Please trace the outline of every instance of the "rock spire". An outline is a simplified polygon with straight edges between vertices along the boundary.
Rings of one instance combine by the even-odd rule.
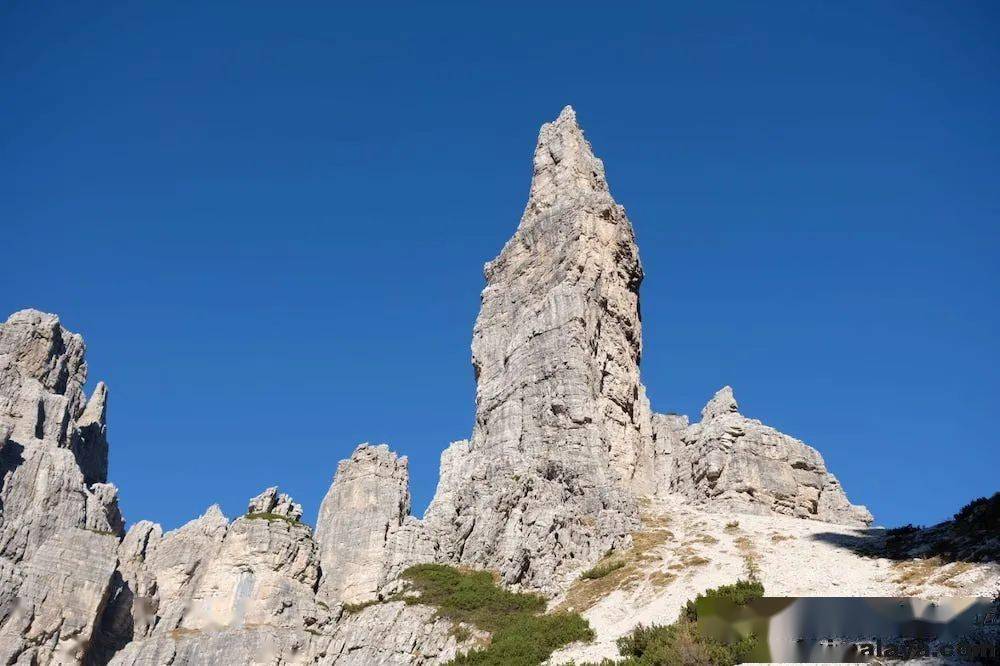
[[[638,292],[643,275],[631,223],[609,192],[603,164],[594,154],[571,107],[566,107],[555,121],[542,126],[535,151],[529,199],[516,233],[485,269],[486,285],[473,335],[472,358],[477,384],[475,425],[471,439],[443,457],[441,485],[426,517],[446,559],[501,570],[505,582],[546,589],[591,563],[610,548],[623,545],[636,522],[636,507],[626,490],[642,464],[648,447],[650,416],[638,370],[642,344]]]

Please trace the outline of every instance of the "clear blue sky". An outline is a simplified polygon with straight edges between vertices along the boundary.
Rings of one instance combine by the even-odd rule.
[[[340,461],[361,441],[384,442],[410,456],[415,513],[420,514],[434,491],[440,450],[471,432],[475,396],[469,348],[485,261],[493,258],[517,226],[529,183],[537,127],[572,103],[636,229],[647,276],[642,292],[646,352],[642,370],[655,410],[695,414],[718,387],[732,383],[745,413],[817,446],[854,501],[868,504],[881,524],[928,523],[948,517],[969,499],[999,490],[997,296],[1000,192],[1000,5],[993,2],[664,3],[645,9],[566,3],[511,5],[492,11],[467,4],[334,7],[335,3],[40,3],[21,0],[0,5],[0,193],[2,316],[26,306],[57,313],[88,341],[91,379],[110,383],[111,472],[129,522],[149,518],[176,527],[218,500],[231,517],[267,485],[279,484],[303,504],[311,521]]]

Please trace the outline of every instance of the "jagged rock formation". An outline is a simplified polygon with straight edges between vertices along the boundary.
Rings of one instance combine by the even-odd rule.
[[[453,659],[459,650],[464,651],[487,640],[487,634],[467,625],[461,625],[467,636],[460,641],[456,625],[448,620],[437,617],[436,610],[428,606],[410,605],[401,600],[368,606],[357,613],[345,614],[337,626],[333,636],[317,657],[320,663],[342,666],[367,666],[371,664],[440,664]]]
[[[485,270],[486,284],[473,338],[472,359],[477,381],[475,425],[470,439],[455,442],[442,454],[440,484],[423,521],[411,516],[407,459],[382,446],[363,444],[342,462],[321,507],[316,533],[300,522],[303,508],[273,486],[249,501],[246,515],[230,522],[215,505],[201,517],[167,533],[150,521],[139,521],[125,534],[115,486],[108,484],[107,389],[101,382],[87,401],[83,340],[62,327],[56,317],[29,310],[14,314],[0,329],[0,659],[3,663],[174,664],[210,663],[435,664],[487,637],[465,626],[458,641],[456,627],[427,607],[399,601],[401,571],[412,564],[435,561],[497,570],[506,584],[557,593],[609,550],[626,551],[639,524],[638,500],[673,501],[731,511],[792,516],[853,525],[869,524],[868,510],[851,504],[815,449],[741,415],[729,387],[716,394],[693,426],[684,416],[653,414],[638,372],[642,346],[638,293],[643,273],[631,224],[609,192],[602,162],[595,157],[570,107],[540,130],[528,202],[516,233]]]
[[[426,517],[445,560],[500,570],[505,582],[550,590],[611,548],[625,545],[638,516],[627,490],[648,455],[650,416],[638,370],[642,344],[637,292],[643,276],[631,224],[608,190],[602,162],[594,156],[570,107],[566,107],[555,122],[543,125],[537,142],[530,196],[518,230],[496,259],[486,265],[482,305],[475,327],[472,347],[477,386],[477,413],[471,441],[454,445],[442,461],[442,483]]]
[[[362,443],[350,457],[339,464],[335,479],[322,503],[318,520],[316,538],[319,544],[323,575],[320,585],[320,596],[332,602],[359,603],[376,598],[378,591],[412,563],[433,561],[433,547],[421,523],[410,515],[411,505],[407,457],[399,457],[385,445],[372,446]]]
[[[164,655],[184,655],[205,662],[213,652],[237,654],[253,651],[258,643],[286,661],[304,660],[311,636],[305,630],[318,631],[333,620],[330,611],[317,602],[314,591],[319,577],[318,550],[307,525],[274,510],[286,507],[292,515],[302,509],[272,487],[250,502],[251,509],[261,509],[230,522],[215,505],[201,517],[165,535],[158,526],[143,520],[130,529],[118,550],[123,585],[107,619],[127,632],[121,642],[124,647],[112,660],[113,664],[166,663]],[[211,633],[211,641],[191,640],[194,635]],[[273,641],[268,637],[280,630],[282,641]]]
[[[275,516],[287,519],[294,523],[300,520],[303,512],[301,504],[294,503],[289,495],[282,493],[278,494],[278,488],[274,486],[267,489],[262,493],[250,500],[247,510],[247,516]]]
[[[115,550],[123,522],[117,506],[117,488],[106,483],[107,455],[104,420],[107,391],[101,383],[87,403],[83,389],[87,374],[82,337],[66,331],[55,316],[27,310],[13,314],[0,328],[0,552],[0,659],[3,663],[69,661],[84,659],[99,611],[108,596],[115,567]]]
[[[678,432],[680,444],[672,447],[673,468],[670,478],[670,488],[691,499],[714,507],[749,513],[786,515],[848,525],[869,525],[873,518],[865,507],[852,505],[835,477],[828,472],[820,453],[802,442],[740,414],[731,388],[726,386],[715,394],[702,411],[702,421]]]

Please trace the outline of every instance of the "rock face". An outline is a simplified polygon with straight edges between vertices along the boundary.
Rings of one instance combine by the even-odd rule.
[[[741,414],[730,387],[718,391],[692,426],[684,416],[653,414],[638,372],[642,348],[638,292],[643,276],[631,223],[609,192],[602,162],[595,157],[570,107],[539,133],[529,198],[517,232],[485,270],[486,284],[471,346],[477,384],[475,425],[470,439],[453,443],[442,455],[440,485],[423,521],[412,516],[407,462],[384,446],[361,445],[343,462],[321,507],[315,535],[301,521],[302,507],[273,486],[249,501],[246,514],[230,522],[216,505],[175,531],[141,520],[125,533],[115,486],[108,484],[107,387],[101,382],[87,399],[83,341],[50,315],[26,309],[0,325],[0,663],[174,664],[239,663],[436,664],[488,637],[471,627],[456,627],[427,607],[399,601],[400,575],[411,564],[436,561],[499,571],[505,584],[556,593],[611,549],[626,548],[639,525],[637,502],[658,495],[711,508],[867,526],[872,515],[850,502],[816,450]],[[995,514],[991,505],[974,509],[978,524]]]
[[[329,602],[357,603],[376,599],[379,589],[412,563],[433,561],[433,547],[421,523],[410,515],[408,462],[405,456],[400,458],[385,445],[373,446],[362,443],[349,459],[340,462],[333,484],[321,504],[316,536],[319,546],[323,575],[319,590],[321,596]]]
[[[107,483],[107,443],[105,437],[106,388],[100,383],[88,403],[83,388],[87,375],[82,338],[66,330],[55,316],[27,309],[11,316],[0,328],[0,556],[0,662],[68,662],[85,659],[99,612],[111,590],[117,540],[122,528],[115,487]]]
[[[638,370],[642,342],[637,293],[643,276],[633,231],[623,209],[611,197],[601,161],[595,157],[570,107],[566,107],[556,121],[542,126],[534,156],[534,170],[528,203],[515,235],[484,271],[487,282],[473,336],[472,355],[477,382],[475,427],[470,442],[446,456],[447,465],[460,464],[461,470],[442,468],[443,485],[426,516],[447,560],[500,570],[505,582],[549,590],[617,545],[623,545],[636,522],[635,505],[626,491],[648,456],[650,416]]]
[[[311,637],[306,631],[319,632],[333,621],[330,610],[315,600],[315,588],[319,578],[319,556],[310,528],[291,516],[302,509],[272,487],[250,502],[250,513],[230,523],[215,505],[201,517],[165,535],[158,526],[143,520],[130,529],[118,551],[122,584],[103,621],[118,639],[113,664],[167,663],[169,654],[182,663],[210,663],[214,654],[268,654],[289,661],[305,659]],[[281,641],[270,637],[280,631]]]
[[[672,447],[673,468],[670,475],[670,488],[697,502],[715,507],[748,513],[785,515],[847,525],[869,525],[873,518],[864,506],[851,505],[836,478],[828,472],[820,453],[802,442],[740,414],[731,388],[727,386],[717,392],[702,411],[702,421],[679,432],[679,444]]]
[[[460,641],[453,622],[437,617],[435,609],[427,606],[409,605],[399,600],[366,607],[357,613],[344,614],[330,641],[316,657],[319,663],[343,666],[367,666],[371,664],[440,664],[453,659],[459,650],[465,651],[477,644],[482,644],[489,635],[465,624],[461,626],[470,636]]]

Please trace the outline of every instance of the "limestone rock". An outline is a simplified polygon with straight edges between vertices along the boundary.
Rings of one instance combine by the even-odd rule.
[[[380,587],[412,563],[433,560],[433,547],[421,522],[409,516],[411,505],[407,459],[396,455],[385,445],[361,444],[350,457],[339,464],[334,481],[321,505],[317,526],[316,539],[319,545],[323,575],[319,588],[320,596],[330,602],[359,603],[377,598]]]
[[[104,617],[112,639],[115,664],[152,663],[172,653],[176,663],[203,663],[213,654],[250,654],[263,647],[286,660],[302,658],[312,636],[306,630],[318,632],[332,621],[329,609],[316,601],[315,590],[319,577],[318,549],[308,526],[291,517],[297,505],[273,488],[252,500],[249,506],[266,509],[229,522],[216,505],[201,517],[165,535],[158,526],[144,521],[135,525],[124,538],[118,552],[121,586]],[[267,636],[280,629],[282,641],[268,641]]]
[[[631,224],[608,190],[603,163],[594,156],[571,108],[566,107],[556,121],[542,125],[536,149],[530,196],[519,227],[497,258],[485,266],[486,285],[473,337],[472,357],[477,383],[475,426],[466,451],[454,450],[442,467],[460,464],[461,471],[448,471],[425,519],[444,559],[499,570],[505,583],[552,590],[613,547],[625,546],[638,517],[629,489],[650,456],[650,414],[639,379],[641,340],[638,291],[643,275]]]
[[[467,625],[462,626],[470,636],[461,642],[456,638],[456,626],[451,621],[436,617],[435,608],[419,605],[411,605],[401,601],[370,605],[356,613],[345,614],[337,626],[332,638],[317,659],[317,663],[341,666],[358,666],[402,664],[440,664],[453,659],[458,651],[465,651],[486,641],[489,635]]]
[[[101,534],[85,529],[67,528],[58,531],[44,541],[31,558],[18,567],[22,578],[15,601],[0,630],[0,657],[6,664],[15,658],[25,659],[29,656],[38,663],[71,663],[85,659],[99,610],[106,599],[115,565],[116,538],[110,534]]]
[[[822,457],[815,449],[796,439],[740,414],[731,388],[727,386],[720,390],[704,408],[702,421],[687,428],[680,435],[680,444],[673,447],[673,470],[670,476],[670,488],[693,500],[713,507],[758,514],[774,513],[847,525],[869,525],[873,518],[865,507],[852,505],[835,477],[827,471]]]
[[[82,337],[67,331],[55,316],[28,309],[12,315],[0,328],[0,564],[0,660],[70,661],[85,658],[98,616],[111,588],[117,540],[124,524],[117,506],[117,488],[106,483],[107,447],[105,438],[106,388],[100,383],[88,403],[83,389],[87,376]]]
[[[171,636],[160,636],[132,643],[116,655],[111,663],[115,666],[161,666],[168,663],[176,666],[220,664],[296,664],[314,663],[308,658],[308,637],[275,627],[251,627],[239,629],[224,629],[208,633],[194,632],[178,632]]]
[[[292,501],[288,494],[278,494],[278,487],[270,487],[256,497],[250,500],[247,511],[248,517],[257,514],[269,514],[286,517],[294,522],[300,520],[302,513],[302,506]]]

